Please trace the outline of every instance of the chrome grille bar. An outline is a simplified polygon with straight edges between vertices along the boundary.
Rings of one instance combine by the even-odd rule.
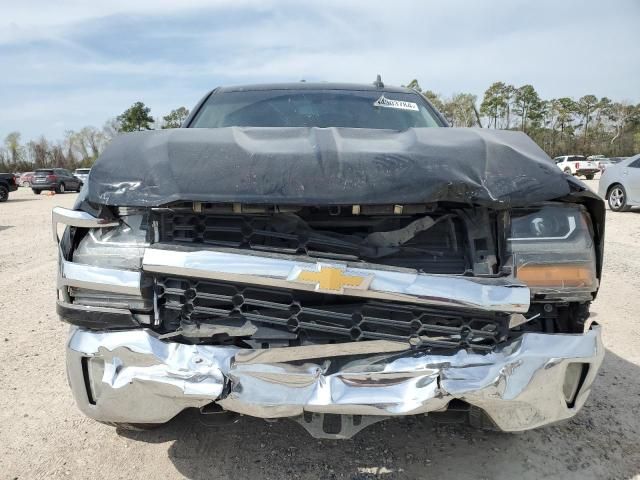
[[[379,299],[436,306],[481,310],[492,312],[524,313],[528,311],[530,298],[529,288],[515,280],[494,278],[482,280],[459,276],[422,274],[410,269],[363,268],[362,264],[316,261],[308,257],[302,258],[289,255],[247,252],[239,253],[237,249],[203,249],[169,246],[163,247],[161,243],[146,249],[143,261],[143,270],[148,272],[259,285],[309,291],[320,291],[317,285],[295,281],[302,270],[316,271],[326,265],[343,269],[344,275],[353,275],[371,279],[366,288],[353,289],[346,286],[340,294],[357,297]]]

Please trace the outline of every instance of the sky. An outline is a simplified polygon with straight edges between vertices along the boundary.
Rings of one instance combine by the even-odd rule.
[[[109,119],[117,116],[136,101],[143,101],[157,119],[179,106],[192,107],[206,92],[220,85],[286,81],[337,81],[371,83],[379,73],[386,84],[402,85],[417,77],[421,86],[446,96],[465,91],[480,96],[494,80],[516,85],[532,84],[543,98],[591,94],[640,103],[640,0],[494,0],[386,1],[366,0],[284,1],[266,0],[116,0],[112,1],[44,0],[0,0],[0,141],[11,131],[20,131],[24,141],[44,135],[52,139],[62,138],[65,131],[89,125],[100,127]]]

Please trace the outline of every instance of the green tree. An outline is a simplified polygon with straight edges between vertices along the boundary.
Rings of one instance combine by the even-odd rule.
[[[587,139],[589,123],[592,117],[592,115],[598,104],[598,98],[594,95],[585,95],[580,98],[576,104],[576,110],[578,114],[582,117],[582,123],[584,138]]]
[[[164,122],[162,126],[163,129],[180,128],[188,116],[189,114],[189,110],[183,106],[173,110],[167,115],[162,118]]]
[[[574,131],[573,124],[575,112],[575,103],[570,97],[561,97],[563,98],[553,99],[546,102],[545,115],[546,116],[545,125],[548,129],[550,137],[549,147],[545,148],[550,155],[555,156],[560,154],[565,151],[574,150]]]
[[[614,103],[610,99],[606,97],[602,97],[597,104],[597,108],[595,116],[596,124],[597,129],[602,123],[610,118],[614,107]]]
[[[492,121],[494,128],[498,128],[498,119],[503,117],[506,113],[509,101],[508,90],[508,86],[502,82],[494,82],[485,92],[480,108],[480,113],[489,118],[489,126],[490,128]]]
[[[557,122],[561,133],[564,133],[568,126],[572,124],[573,120],[573,116],[576,110],[576,104],[574,100],[568,97],[562,97],[554,101],[557,114]]]
[[[143,102],[137,102],[119,116],[117,118],[119,125],[119,132],[129,132],[145,130],[151,130],[154,120],[150,113],[150,108],[146,107]]]
[[[511,128],[511,114],[513,101],[515,96],[516,88],[512,85],[506,85],[503,93],[505,98],[506,107],[505,116],[505,123],[504,128],[509,129]]]
[[[422,90],[417,79],[413,79],[406,87],[414,90],[418,92],[422,92]]]
[[[532,85],[527,84],[515,90],[513,104],[514,102],[513,111],[521,118],[520,128],[523,132],[527,131],[528,122],[536,122],[541,119],[543,111],[543,104],[538,94]]]
[[[418,79],[413,79],[405,86],[422,94],[422,96],[428,100],[435,108],[441,112],[443,112],[444,108],[444,104],[442,99],[440,95],[430,90],[423,91],[419,84]]]

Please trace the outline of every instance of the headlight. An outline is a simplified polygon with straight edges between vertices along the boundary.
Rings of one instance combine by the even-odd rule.
[[[146,228],[146,215],[131,215],[125,217],[121,217],[122,221],[117,227],[91,229],[80,242],[73,255],[73,261],[81,264],[113,268],[136,270],[140,269],[145,248],[149,245]]]
[[[582,207],[573,205],[544,206],[536,209],[513,209],[511,216],[510,234],[507,239],[507,248],[512,255],[516,277],[528,285],[534,293],[548,293],[561,291],[592,292],[596,290],[598,285],[596,274],[596,258],[590,217]]]
[[[79,265],[87,265],[107,269],[140,271],[145,248],[149,245],[147,234],[147,216],[143,214],[134,214],[120,217],[121,223],[117,226],[113,227],[89,229],[73,253],[73,263]],[[68,291],[74,303],[90,306],[106,306],[114,308],[127,308],[133,310],[150,310],[152,306],[151,295],[137,295],[100,291],[99,287],[87,288],[83,286],[71,286]],[[141,291],[145,290],[145,285],[141,285]]]

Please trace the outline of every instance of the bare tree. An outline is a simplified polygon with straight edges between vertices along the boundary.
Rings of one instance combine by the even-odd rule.
[[[444,101],[443,108],[443,113],[447,119],[453,126],[462,127],[467,127],[478,126],[478,116],[475,104],[477,99],[477,96],[467,93],[459,93],[454,95],[451,99]]]
[[[4,141],[6,149],[8,153],[8,161],[14,165],[20,163],[24,158],[24,148],[20,145],[21,135],[19,132],[14,131],[10,133],[6,136]]]

